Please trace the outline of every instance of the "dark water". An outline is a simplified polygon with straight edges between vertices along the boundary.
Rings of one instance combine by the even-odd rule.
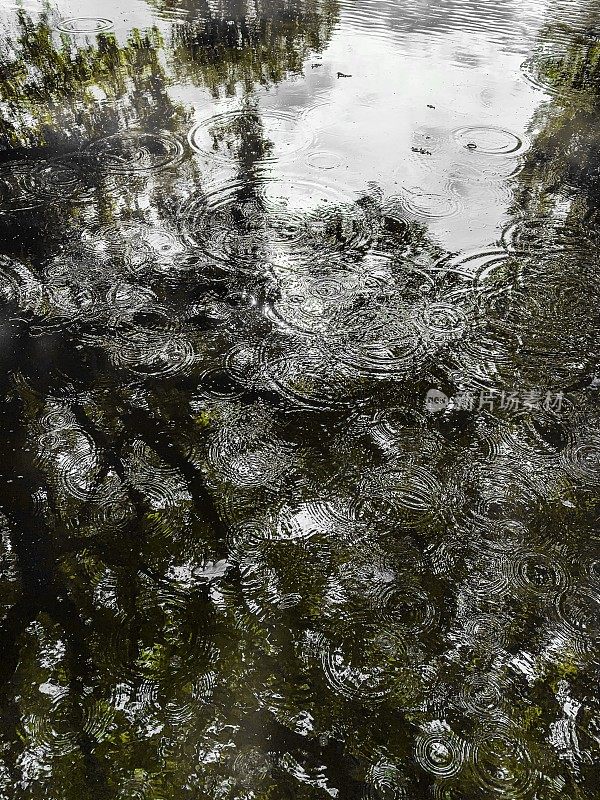
[[[0,36],[0,307],[1,457],[0,800],[590,800],[600,797],[600,368],[600,3],[524,0],[291,0],[118,0],[47,5],[2,2]]]

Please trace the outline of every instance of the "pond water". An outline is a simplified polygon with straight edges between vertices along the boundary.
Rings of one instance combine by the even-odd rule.
[[[597,2],[509,0],[113,0],[49,3],[7,0],[0,7],[0,375],[2,399],[0,482],[0,800],[593,800],[600,795],[600,725],[600,314],[600,7]]]

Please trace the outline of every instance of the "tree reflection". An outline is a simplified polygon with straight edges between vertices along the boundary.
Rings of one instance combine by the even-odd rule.
[[[590,371],[568,317],[561,319],[551,359],[535,337],[548,309],[535,293],[545,269],[548,304],[557,306],[571,262],[567,249],[528,253],[527,227],[507,242],[503,257],[480,271],[436,246],[426,229],[408,220],[399,201],[370,186],[360,195],[339,198],[327,185],[274,188],[267,167],[275,147],[250,86],[298,70],[307,48],[320,48],[332,29],[332,9],[273,7],[251,24],[236,9],[195,20],[192,7],[165,52],[175,72],[219,94],[242,84],[242,102],[208,126],[209,149],[194,161],[185,150],[186,110],[171,101],[158,33],[136,34],[123,46],[103,35],[67,63],[43,20],[21,43],[23,65],[13,65],[14,103],[28,95],[34,123],[11,112],[6,119],[19,143],[60,143],[59,151],[33,150],[2,175],[12,188],[0,214],[4,420],[3,502],[2,755],[0,791],[10,798],[358,798],[588,798],[597,746],[598,702],[585,687],[595,679],[597,431],[566,415],[534,407],[526,413],[452,407],[439,416],[426,415],[422,401],[432,384],[445,391],[564,389]],[[524,171],[529,192],[514,214],[528,225],[537,217],[551,188],[558,195],[570,183],[547,131],[539,135]],[[39,82],[52,115],[44,129],[24,65],[33,58],[49,74]],[[201,167],[209,156],[221,157],[225,175],[215,189],[203,187]],[[80,115],[80,147],[74,153],[55,130]],[[93,83],[116,102],[97,107],[87,95]],[[561,362],[555,351],[559,339],[572,347]]]
[[[64,135],[68,131],[71,148],[89,138],[115,131],[126,122],[170,124],[176,110],[167,93],[165,74],[159,58],[162,41],[157,29],[144,33],[134,32],[123,47],[119,45],[113,35],[99,33],[94,44],[76,46],[66,35],[58,38],[46,14],[36,23],[23,12],[18,14],[18,36],[4,39],[2,46],[3,62],[0,92],[3,102],[0,133],[0,143],[6,147],[52,145],[65,147]]]
[[[99,33],[93,43],[57,33],[54,16],[44,13],[36,23],[24,12],[18,12],[17,32],[3,39],[0,54],[4,63],[0,80],[0,94],[3,103],[0,133],[0,144],[7,147],[53,144],[68,130],[72,144],[134,124],[174,129],[183,109],[169,97],[168,86],[173,79],[189,81],[214,93],[235,94],[236,88],[251,93],[256,86],[278,82],[291,73],[301,73],[306,55],[321,50],[329,40],[337,19],[336,0],[326,2],[268,3],[254,9],[238,7],[237,3],[225,3],[219,12],[195,5],[188,18],[170,26],[169,46],[165,49],[162,34],[156,27],[144,32],[134,30],[122,46],[112,33]],[[169,72],[168,76],[161,55],[166,56]]]
[[[174,26],[171,39],[173,68],[178,79],[186,79],[208,87],[215,96],[234,93],[238,84],[251,92],[254,87],[280,81],[289,73],[302,73],[304,59],[312,52],[320,52],[330,39],[338,18],[338,5],[336,0],[324,2],[275,2],[265,3],[224,3],[217,12],[197,4],[178,4],[177,9],[186,9],[187,19]]]

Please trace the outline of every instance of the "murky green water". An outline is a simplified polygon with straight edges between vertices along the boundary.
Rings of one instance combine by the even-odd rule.
[[[0,377],[3,401],[0,471],[0,799],[21,800],[594,800],[600,797],[600,371],[598,362],[600,327],[600,6],[597,2],[344,0],[144,0],[42,4],[8,1],[0,10]]]

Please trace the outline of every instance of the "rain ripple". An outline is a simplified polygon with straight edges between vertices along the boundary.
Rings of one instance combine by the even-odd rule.
[[[420,187],[405,188],[397,197],[390,197],[385,204],[384,210],[393,216],[395,207],[400,210],[400,215],[405,214],[417,220],[426,222],[457,216],[461,211],[463,206],[460,196],[449,191],[444,193],[433,191],[429,192]]]
[[[247,158],[251,155],[260,162],[274,161],[309,147],[312,141],[313,136],[310,130],[300,124],[300,119],[295,113],[274,109],[243,108],[226,111],[199,122],[189,131],[188,140],[192,150],[203,155],[226,161],[237,161],[241,158]]]
[[[50,159],[41,159],[34,162],[14,162],[0,167],[0,214],[30,210],[52,202],[87,202],[94,190],[93,164],[82,154],[75,153]]]
[[[323,639],[321,643],[321,661],[327,684],[333,693],[348,700],[359,701],[367,705],[382,702],[392,689],[386,680],[386,670],[381,666],[374,665],[371,661],[364,659],[365,663],[347,657],[342,648],[335,646]]]
[[[50,478],[60,489],[63,496],[84,500],[89,499],[95,489],[95,478],[99,464],[99,460],[95,445],[91,438],[78,427],[75,417],[69,409],[60,405],[50,404],[39,418],[37,425],[38,457],[39,462],[47,471]]]
[[[520,151],[523,147],[523,140],[514,133],[498,127],[476,126],[461,127],[454,131],[454,137],[458,144],[468,150],[486,155],[498,156],[511,155]]]
[[[187,373],[192,369],[197,360],[194,345],[185,335],[167,330],[156,330],[143,326],[138,326],[126,332],[118,334],[106,344],[114,365],[141,376],[153,377]]]
[[[563,452],[563,463],[567,471],[575,479],[587,485],[600,485],[600,434],[592,430],[585,435],[578,433]]]
[[[108,172],[121,173],[137,173],[144,174],[156,172],[174,165],[180,161],[184,152],[182,143],[172,134],[165,132],[146,132],[138,130],[127,130],[98,139],[87,146],[86,155],[93,157],[97,164]]]
[[[63,33],[71,34],[86,33],[93,33],[95,34],[110,30],[113,26],[113,22],[109,19],[96,17],[74,17],[70,18],[63,18],[56,26],[57,30]]]
[[[490,796],[515,800],[521,800],[532,796],[536,788],[537,776],[531,762],[530,755],[517,730],[513,731],[508,725],[499,725],[480,730],[476,738],[476,746],[470,766],[478,790]]]
[[[446,723],[438,722],[430,725],[428,730],[423,731],[417,738],[415,744],[414,756],[416,761],[424,770],[437,778],[448,779],[455,777],[465,768],[471,756],[471,749],[468,743],[452,731]]]

